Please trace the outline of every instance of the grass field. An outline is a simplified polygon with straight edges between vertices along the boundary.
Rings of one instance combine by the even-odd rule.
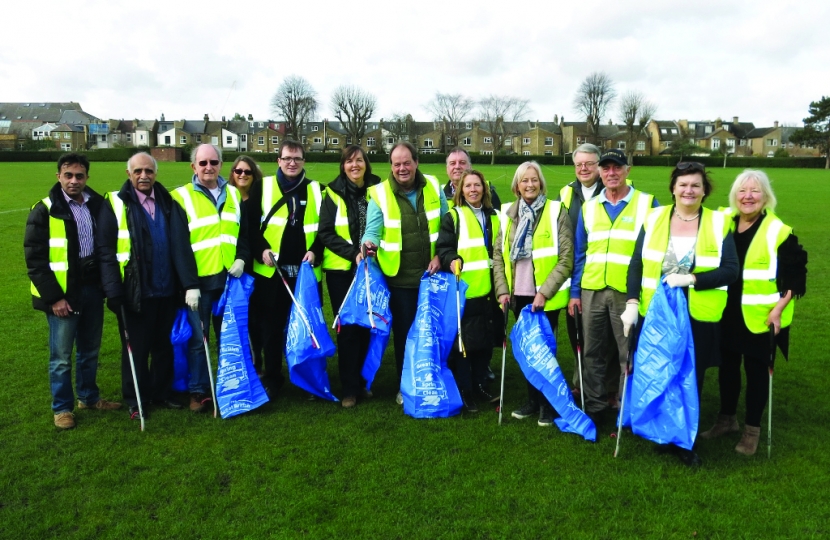
[[[733,452],[738,436],[703,442],[698,449],[705,465],[693,473],[672,457],[655,455],[649,442],[624,434],[620,458],[612,458],[614,442],[606,428],[594,443],[508,416],[525,398],[523,377],[508,351],[504,425],[499,428],[494,410],[442,420],[413,420],[394,404],[394,363],[390,350],[377,376],[375,397],[348,411],[333,403],[307,401],[295,387],[258,410],[226,421],[183,411],[154,410],[143,434],[124,412],[76,411],[77,429],[58,433],[52,425],[47,367],[47,328],[44,314],[32,310],[21,243],[28,209],[55,181],[53,164],[0,163],[0,247],[5,279],[0,285],[0,334],[4,380],[0,394],[0,538],[540,538],[827,538],[830,534],[828,419],[827,363],[830,293],[822,286],[828,282],[828,219],[821,192],[830,175],[824,170],[770,169],[782,219],[793,227],[810,255],[808,294],[796,307],[790,363],[779,360],[775,383],[773,456],[767,460],[765,429],[758,454],[750,459]],[[114,318],[107,312],[98,378],[103,397],[120,400],[119,343]],[[631,172],[637,186],[668,202],[668,168],[636,168]],[[119,188],[125,177],[123,163],[92,163],[90,186],[100,192]],[[702,398],[701,429],[707,429],[718,408],[716,370],[710,370]],[[713,169],[716,190],[706,206],[721,206],[739,169]],[[480,167],[507,202],[513,166]],[[158,179],[170,188],[189,180],[189,165],[162,163]],[[543,167],[552,194],[574,177],[571,167]],[[336,177],[336,164],[307,164],[308,176],[326,182]],[[568,346],[561,347],[559,361],[569,379],[574,365]],[[328,367],[335,396],[340,390],[335,357]],[[422,170],[446,178],[441,165],[427,165]],[[385,178],[390,166],[381,163],[375,172]],[[266,165],[266,174],[273,174],[275,164]]]

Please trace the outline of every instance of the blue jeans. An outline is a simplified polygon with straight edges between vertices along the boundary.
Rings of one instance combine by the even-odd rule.
[[[201,295],[198,312],[188,311],[188,318],[192,331],[192,335],[188,342],[188,362],[190,374],[190,378],[188,391],[192,394],[196,393],[211,394],[210,381],[207,363],[207,358],[204,345],[202,329],[206,332],[209,342],[211,321],[213,320],[212,305],[222,294],[222,290],[203,291]]]
[[[103,294],[100,288],[95,286],[83,286],[83,293],[72,307],[75,313],[65,317],[58,317],[51,312],[47,312],[50,352],[49,370],[52,398],[52,409],[55,414],[62,412],[71,412],[74,408],[74,397],[72,383],[72,350],[75,346],[75,390],[80,401],[91,406],[95,405],[100,399],[96,378],[103,323]]]

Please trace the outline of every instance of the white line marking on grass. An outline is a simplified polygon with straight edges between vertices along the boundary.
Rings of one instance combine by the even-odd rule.
[[[30,209],[28,208],[24,208],[20,209],[10,210],[4,211],[0,211],[0,215],[5,214],[11,213],[25,211]]]

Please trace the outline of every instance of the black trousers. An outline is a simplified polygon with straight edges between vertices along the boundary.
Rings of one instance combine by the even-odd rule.
[[[143,406],[154,400],[164,400],[168,398],[173,379],[173,352],[170,337],[176,313],[176,303],[173,297],[141,298],[141,313],[134,313],[126,309],[126,323],[140,392]],[[122,314],[117,312],[118,325],[122,344],[121,370],[122,376],[122,395],[129,406],[137,406],[138,402],[135,391],[127,346],[124,338]]]
[[[550,407],[547,399],[542,392],[537,389],[528,381],[527,382],[529,401],[538,403]],[[522,309],[533,302],[534,297],[530,296],[515,296],[513,309],[514,315],[517,321]],[[554,336],[556,336],[558,326],[558,322],[560,310],[554,310],[552,311],[546,311],[545,314],[550,324]]]
[[[721,365],[719,369],[719,381],[721,404],[721,414],[728,415],[735,415],[741,391],[741,365],[743,356],[743,365],[747,380],[746,391],[746,412],[745,423],[750,426],[760,427],[763,411],[767,404],[769,378],[768,359],[742,355],[738,352],[721,348]]]
[[[355,325],[342,325],[339,329],[337,336],[337,348],[339,372],[343,395],[345,397],[358,395],[365,385],[361,372],[368,349],[371,329]],[[326,281],[333,313],[335,317],[343,302],[354,277],[353,271],[326,271]]]
[[[398,387],[400,386],[404,357],[404,353],[407,335],[415,319],[418,305],[418,288],[389,287],[390,291],[390,310],[393,318],[392,327],[394,350],[394,354],[396,362]]]

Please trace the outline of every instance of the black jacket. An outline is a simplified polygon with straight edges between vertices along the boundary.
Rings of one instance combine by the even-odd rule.
[[[111,204],[106,203],[102,206],[99,216],[99,230],[96,236],[96,250],[99,254],[101,267],[101,277],[105,295],[109,298],[123,297],[125,307],[135,312],[141,312],[142,278],[146,284],[154,269],[152,241],[144,213],[131,182],[127,180],[117,195],[126,205],[131,244],[131,258],[126,267],[123,284],[120,273],[120,266],[116,258],[118,229],[117,220]],[[190,235],[186,215],[180,205],[176,204],[165,187],[158,182],[154,184],[155,209],[165,215],[172,265],[176,279],[173,285],[184,290],[199,288],[198,272],[194,255],[190,247]]]
[[[327,191],[331,191],[342,198],[346,205],[349,218],[349,229],[351,244],[339,236],[335,231],[336,204],[329,196],[325,197],[321,206],[318,236],[324,247],[329,249],[335,254],[353,263],[360,250],[362,233],[357,215],[358,211],[357,200],[359,193],[348,178],[341,174],[326,187]],[[367,174],[364,178],[364,188],[361,190],[364,196],[369,187],[379,184],[382,180],[374,174]]]
[[[66,299],[70,306],[79,305],[84,283],[100,283],[100,278],[97,272],[97,253],[94,253],[90,261],[94,265],[81,269],[80,253],[77,226],[69,206],[64,197],[60,183],[56,182],[48,194],[52,202],[50,210],[40,201],[34,205],[27,219],[24,241],[24,251],[29,277],[41,296],[37,297],[32,295],[33,308],[49,313],[52,305],[62,299]],[[49,215],[64,221],[68,246],[68,258],[67,285],[65,294],[49,264]],[[84,191],[91,196],[87,202],[93,223],[93,237],[98,235],[96,220],[104,201],[103,197],[88,187]]]

